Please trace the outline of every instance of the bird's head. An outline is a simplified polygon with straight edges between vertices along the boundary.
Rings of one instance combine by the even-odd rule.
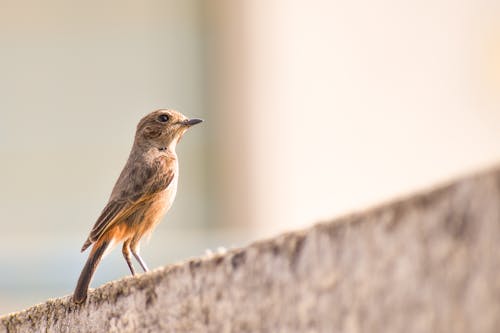
[[[175,149],[175,146],[187,129],[194,125],[202,122],[202,119],[189,119],[178,111],[166,109],[161,109],[152,112],[142,118],[137,126],[135,140],[138,145],[149,148],[154,147],[161,150],[168,149]]]

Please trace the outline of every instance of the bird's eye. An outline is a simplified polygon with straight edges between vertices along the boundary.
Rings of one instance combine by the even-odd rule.
[[[167,114],[163,114],[159,116],[158,119],[161,122],[168,122],[169,118],[169,116]]]

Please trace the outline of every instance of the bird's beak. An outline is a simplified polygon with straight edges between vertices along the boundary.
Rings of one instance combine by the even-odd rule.
[[[181,121],[182,125],[189,127],[202,122],[204,121],[200,119],[192,118],[194,119],[189,119],[182,122]]]

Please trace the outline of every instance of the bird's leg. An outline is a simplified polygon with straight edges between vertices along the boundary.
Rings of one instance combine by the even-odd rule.
[[[130,254],[130,241],[128,240],[123,243],[122,252],[123,255],[127,263],[132,275],[135,275],[135,271],[132,264]],[[135,254],[134,255],[135,257]]]
[[[139,244],[137,243],[138,244],[133,244],[131,247],[131,251],[134,256],[144,271],[144,272],[148,272],[149,270],[146,264],[139,254],[140,250],[139,249]]]

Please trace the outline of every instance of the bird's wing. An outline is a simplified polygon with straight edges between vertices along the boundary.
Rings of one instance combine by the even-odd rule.
[[[123,190],[110,200],[101,213],[82,248],[82,252],[101,237],[111,226],[134,213],[138,207],[148,200],[151,196],[164,190],[169,186],[175,175],[174,160],[163,157],[157,159],[150,165],[141,167],[141,172],[134,172],[128,175],[121,176],[128,178],[129,183]]]

